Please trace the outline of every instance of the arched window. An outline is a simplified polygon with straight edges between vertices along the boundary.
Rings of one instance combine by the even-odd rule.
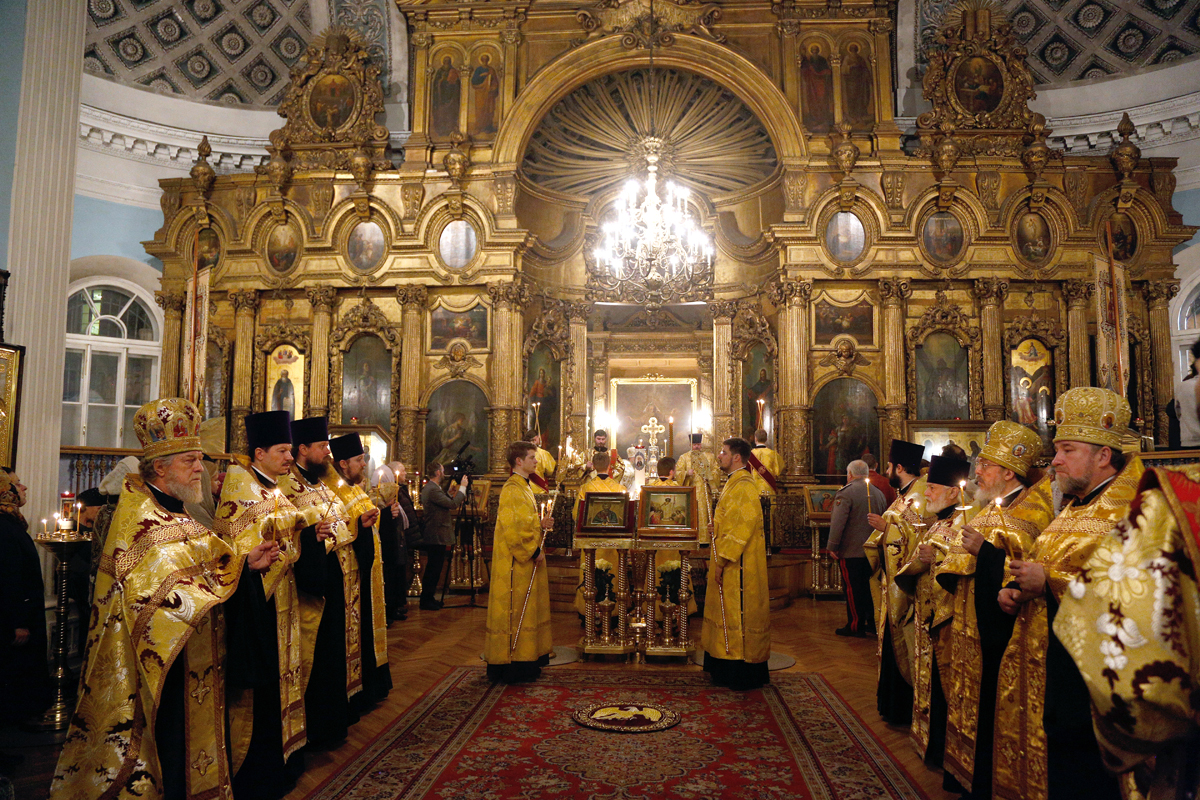
[[[161,330],[151,302],[140,289],[127,281],[97,278],[72,292],[67,304],[66,347],[64,371],[61,444],[111,448],[139,448],[132,424],[133,415],[140,406],[155,398],[158,384]]]

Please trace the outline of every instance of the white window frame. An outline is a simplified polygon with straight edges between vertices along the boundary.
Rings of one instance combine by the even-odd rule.
[[[82,446],[119,448],[124,446],[125,373],[129,356],[147,356],[152,358],[151,377],[152,394],[156,394],[161,370],[163,315],[153,297],[140,285],[125,279],[100,275],[94,275],[69,285],[64,302],[68,302],[77,292],[95,288],[112,288],[123,292],[140,301],[149,313],[153,335],[153,340],[119,339],[96,335],[69,333],[65,334],[65,349],[83,352],[80,398],[78,402],[63,401],[64,406],[80,407],[78,441]],[[118,355],[118,368],[116,379],[117,432],[112,442],[101,445],[88,445],[88,409],[90,404],[87,399],[90,383],[90,369],[93,352]]]

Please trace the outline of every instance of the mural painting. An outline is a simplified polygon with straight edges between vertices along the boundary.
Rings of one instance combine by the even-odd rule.
[[[826,227],[826,247],[832,257],[839,261],[853,261],[861,255],[865,247],[865,229],[860,219],[853,212],[836,212],[829,220]]]
[[[300,234],[294,225],[289,223],[276,226],[271,232],[268,238],[266,248],[266,258],[273,271],[282,274],[290,271],[298,259],[301,243],[301,238]]]
[[[267,361],[265,386],[270,387],[267,410],[281,410],[289,412],[293,419],[301,418],[304,412],[305,358],[292,344],[281,344],[272,351]]]
[[[1112,232],[1112,254],[1114,259],[1118,261],[1128,261],[1133,258],[1136,253],[1138,244],[1137,229],[1132,219],[1126,214],[1118,212],[1112,214],[1108,219]],[[1103,229],[1101,233],[1102,240],[1106,238],[1106,233]]]
[[[941,332],[935,332],[926,337],[922,344],[917,347],[915,355],[917,386],[917,419],[969,419],[969,351],[961,345],[952,334]]]
[[[218,234],[211,226],[199,230],[197,242],[197,251],[198,269],[214,267],[219,263],[221,254],[221,242]]]
[[[354,268],[361,273],[367,273],[373,271],[378,266],[384,255],[386,244],[383,230],[376,221],[366,220],[356,224],[347,241],[347,257]]]
[[[525,412],[525,428],[540,432],[542,436],[542,447],[555,455],[560,443],[560,432],[561,364],[553,356],[549,347],[542,343],[530,354],[525,382],[523,405]]]
[[[474,135],[488,135],[495,134],[497,130],[497,113],[500,88],[500,76],[492,65],[492,56],[487,53],[479,55],[479,63],[472,71],[470,80],[473,111],[470,132]]]
[[[1000,105],[1004,90],[1004,78],[996,64],[989,59],[979,56],[963,59],[955,73],[954,80],[954,90],[956,99],[965,110],[973,114],[990,113]]]
[[[356,339],[343,357],[342,398],[341,422],[345,424],[378,425],[388,431],[391,427],[391,381],[392,355],[378,336],[364,335]]]
[[[817,480],[844,483],[847,464],[869,452],[879,457],[880,425],[875,394],[868,385],[854,378],[837,378],[824,385],[816,395],[813,402],[813,433],[812,469]]]
[[[457,458],[468,459],[473,462],[477,475],[488,471],[489,436],[488,401],[483,391],[475,384],[466,380],[453,380],[437,388],[430,397],[425,433],[425,461],[448,465]]]
[[[1018,218],[1016,226],[1015,237],[1016,248],[1020,256],[1030,263],[1039,264],[1047,260],[1050,254],[1051,244],[1051,236],[1048,223],[1042,215],[1028,210]]]
[[[850,306],[839,306],[822,297],[814,306],[814,345],[832,345],[836,337],[848,335],[853,337],[859,346],[868,346],[874,344],[874,309],[871,303],[865,298]]]
[[[1010,382],[1010,392],[1013,420],[1037,430],[1046,444],[1052,443],[1052,436],[1047,421],[1053,417],[1055,400],[1053,355],[1043,342],[1034,338],[1026,338],[1010,350],[1011,365]]]
[[[817,41],[810,41],[802,46],[803,53],[800,64],[801,88],[801,98],[804,126],[809,133],[829,133],[833,128],[834,119],[833,102],[833,74],[826,45]]]
[[[434,308],[430,315],[430,346],[432,351],[446,351],[453,340],[460,339],[465,340],[471,350],[486,350],[488,346],[488,308],[482,304],[478,304],[467,311],[454,311],[441,306]]]
[[[459,128],[459,111],[461,96],[461,74],[450,55],[443,55],[432,77],[430,97],[431,115],[431,134],[436,137],[447,137]]]
[[[775,375],[774,366],[765,343],[760,342],[750,348],[742,369],[742,384],[741,435],[749,441],[753,442],[754,433],[760,426],[770,434],[774,433],[775,389]],[[759,399],[762,399],[761,423],[759,419]]]

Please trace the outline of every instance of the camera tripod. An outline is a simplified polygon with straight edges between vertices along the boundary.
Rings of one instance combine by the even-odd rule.
[[[470,596],[467,602],[444,607],[451,608],[459,608],[463,607],[474,608],[484,607],[478,601],[478,588],[476,578],[476,555],[475,544],[480,534],[481,516],[475,494],[471,489],[472,485],[469,481],[467,496],[457,513],[455,525],[455,537],[463,547],[467,563],[468,579]],[[444,604],[450,585],[450,577],[453,570],[454,553],[452,549],[449,562],[443,569],[440,601]],[[485,563],[484,570],[489,572]],[[488,573],[485,578],[491,578]]]

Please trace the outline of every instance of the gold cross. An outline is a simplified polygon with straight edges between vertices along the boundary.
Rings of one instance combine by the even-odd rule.
[[[642,433],[648,433],[650,436],[650,445],[657,445],[657,434],[666,431],[666,427],[658,423],[657,417],[650,417],[647,425],[643,425],[640,429]]]

